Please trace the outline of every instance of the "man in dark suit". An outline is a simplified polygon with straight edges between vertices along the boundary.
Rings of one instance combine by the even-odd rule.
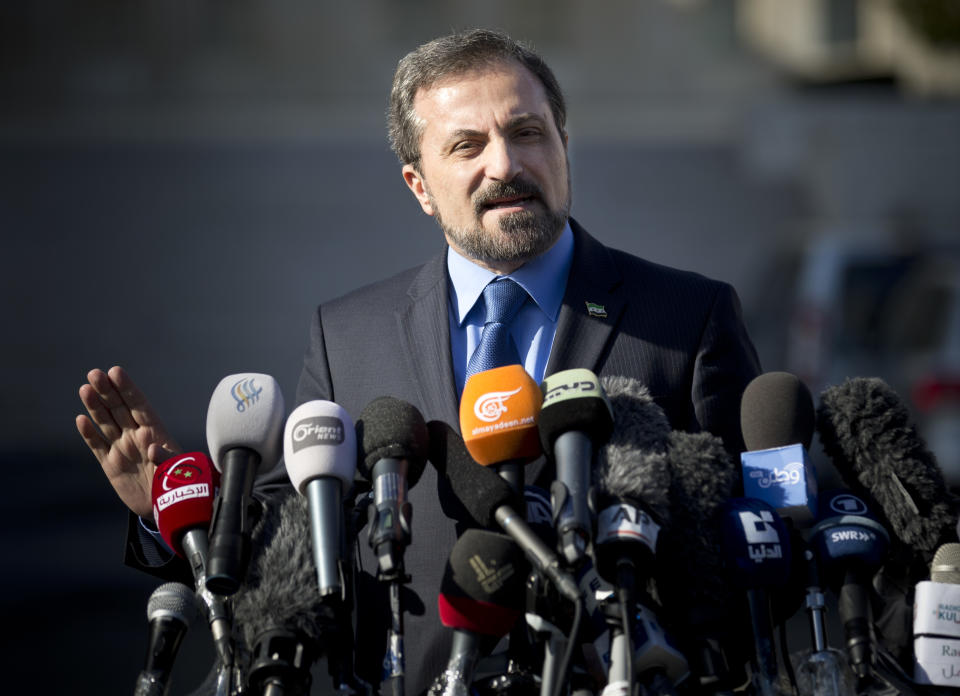
[[[756,355],[743,325],[736,293],[729,285],[661,266],[603,246],[569,216],[570,189],[564,100],[553,74],[540,57],[500,33],[475,31],[440,38],[420,47],[400,61],[391,94],[390,140],[401,161],[404,180],[426,213],[438,220],[448,247],[424,265],[320,306],[316,313],[296,400],[335,400],[355,417],[376,396],[390,395],[414,404],[426,418],[458,425],[459,398],[472,354],[483,341],[485,286],[506,277],[526,291],[509,329],[520,361],[535,380],[570,367],[588,368],[600,375],[626,375],[642,380],[676,429],[710,431],[722,437],[731,453],[742,449],[737,418],[742,388],[760,371]],[[177,448],[141,393],[119,367],[107,374],[95,369],[79,393],[91,416],[79,416],[76,424],[120,496],[135,514],[150,519],[149,483],[155,463]],[[436,599],[446,555],[456,538],[456,522],[448,514],[434,469],[429,467],[409,495],[414,511],[413,542],[405,554],[406,571],[414,578],[407,596],[407,693],[419,694],[442,669],[449,654],[449,638],[438,620]],[[374,580],[376,563],[364,543],[358,558],[358,661],[367,678],[377,682],[387,616],[370,597],[381,593]],[[137,533],[130,535],[128,561],[151,569],[150,552]],[[553,474],[542,460],[527,468],[526,481],[547,485]],[[283,480],[282,468],[264,482]]]

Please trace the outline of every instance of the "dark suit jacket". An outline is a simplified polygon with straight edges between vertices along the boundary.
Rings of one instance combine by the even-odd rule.
[[[742,450],[738,407],[744,387],[759,371],[757,356],[744,327],[736,293],[728,284],[658,265],[602,245],[573,220],[574,256],[546,374],[577,367],[590,369],[599,375],[626,375],[645,383],[675,429],[709,431],[721,436],[733,455]],[[415,405],[427,420],[441,419],[459,430],[459,396],[456,392],[450,351],[446,250],[423,265],[320,306],[313,318],[310,340],[296,397],[297,404],[317,398],[339,402],[355,419],[374,398],[388,394]],[[404,592],[407,694],[419,694],[444,669],[450,651],[449,631],[440,624],[436,599],[447,555],[457,537],[457,524],[447,491],[439,489],[435,468],[428,465],[419,482],[408,492],[413,510],[412,541],[404,556],[406,571],[413,579]],[[357,538],[357,662],[363,677],[379,684],[388,617],[385,588],[376,581],[376,562],[362,532]],[[127,563],[166,576],[173,570],[145,566],[134,526],[128,539]],[[526,480],[547,486],[553,474],[542,460],[527,466]],[[290,482],[281,466],[259,481],[260,493]],[[603,309],[589,314],[587,303]]]
[[[709,431],[721,436],[731,453],[740,453],[739,401],[745,385],[760,371],[757,356],[744,327],[736,292],[727,284],[649,262],[602,245],[573,220],[574,256],[546,374],[577,367],[590,369],[599,375],[628,375],[645,383],[675,429]],[[315,315],[296,399],[298,404],[315,398],[336,401],[355,418],[376,396],[391,395],[415,405],[427,420],[441,419],[459,429],[459,396],[456,392],[450,349],[446,256],[443,252],[423,265],[320,306]],[[457,527],[430,465],[408,495],[413,507],[412,543],[405,552],[405,566],[413,581],[405,594],[407,694],[418,694],[442,671],[449,656],[449,637],[438,618],[437,595],[447,554],[457,537]],[[375,560],[362,533],[358,540],[358,662],[367,679],[378,682],[388,615],[384,588],[377,587]],[[526,482],[553,478],[542,460],[527,467]],[[601,316],[587,312],[587,303],[602,306]]]

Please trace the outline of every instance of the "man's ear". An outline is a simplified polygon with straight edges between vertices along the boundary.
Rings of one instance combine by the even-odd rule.
[[[422,176],[412,164],[405,164],[402,168],[402,175],[406,184],[420,204],[423,211],[428,215],[433,216],[435,212],[425,185],[425,181]]]

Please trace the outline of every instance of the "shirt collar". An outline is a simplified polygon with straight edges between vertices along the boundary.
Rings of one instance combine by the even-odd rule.
[[[572,260],[574,242],[571,228],[568,222],[556,243],[545,253],[528,262],[507,276],[522,286],[551,321],[556,321],[563,296]],[[455,309],[458,323],[461,327],[487,284],[499,275],[479,266],[469,259],[448,246],[447,267],[455,301]]]

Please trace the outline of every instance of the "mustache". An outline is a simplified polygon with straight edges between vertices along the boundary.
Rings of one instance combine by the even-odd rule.
[[[534,182],[524,179],[515,179],[509,182],[494,182],[485,189],[474,194],[473,205],[476,215],[480,216],[488,205],[497,200],[507,198],[526,196],[542,200],[542,189]]]

